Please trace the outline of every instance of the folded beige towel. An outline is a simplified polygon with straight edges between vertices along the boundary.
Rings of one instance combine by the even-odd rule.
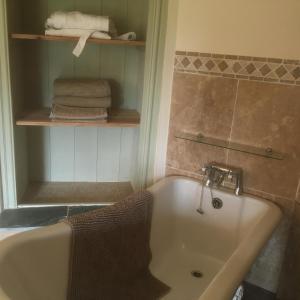
[[[63,96],[86,97],[97,98],[110,97],[111,95],[111,90],[110,85],[107,80],[95,79],[56,79],[54,83],[54,96]]]
[[[55,119],[76,120],[106,120],[108,116],[107,109],[105,108],[88,108],[74,107],[62,106],[64,105],[53,104],[50,116],[50,118]]]
[[[107,108],[111,107],[111,97],[95,98],[87,97],[83,97],[63,96],[55,96],[53,99],[53,103],[56,104],[73,107],[92,108]]]

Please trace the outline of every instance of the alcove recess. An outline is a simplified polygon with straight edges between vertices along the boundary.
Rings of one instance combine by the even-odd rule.
[[[7,0],[8,32],[10,43],[11,83],[15,126],[16,169],[18,206],[37,205],[60,205],[78,203],[88,204],[93,203],[114,202],[132,192],[136,176],[136,161],[142,96],[148,7],[148,0]],[[53,122],[48,117],[53,95],[53,83],[56,78],[101,78],[109,80],[112,87],[113,107],[107,124],[92,122],[79,123],[73,122]],[[120,33],[135,31],[139,41],[133,42],[90,40],[80,58],[73,57],[72,51],[77,41],[71,38],[45,38],[44,33],[44,23],[51,12],[60,11],[71,11],[75,10],[96,15],[108,15],[113,19]]]

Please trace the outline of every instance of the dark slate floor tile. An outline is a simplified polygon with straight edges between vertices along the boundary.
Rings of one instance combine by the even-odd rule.
[[[106,206],[69,206],[68,209],[68,216],[72,216],[83,213],[91,211],[105,207]]]
[[[67,207],[39,207],[35,208],[25,208],[11,209],[3,211],[0,215],[0,228],[7,228],[28,227],[34,227],[45,226],[54,224],[58,222],[67,216]]]
[[[244,296],[243,300],[276,300],[276,295],[272,293],[261,288],[246,282],[242,285],[244,285],[245,292],[244,290]]]

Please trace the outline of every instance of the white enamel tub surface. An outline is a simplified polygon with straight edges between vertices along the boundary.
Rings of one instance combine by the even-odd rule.
[[[205,187],[203,206],[204,214],[200,215],[197,211],[202,186],[196,181],[182,177],[169,177],[159,182],[149,189],[155,196],[152,224],[151,243],[153,258],[150,267],[153,274],[171,287],[171,292],[162,299],[167,300],[231,300],[236,289],[243,280],[255,259],[271,235],[281,218],[281,213],[278,207],[270,202],[246,196],[237,197],[232,194],[213,190],[213,196],[222,199],[224,205],[221,209],[217,210],[212,207],[209,190]],[[69,227],[62,223],[15,235],[0,242],[0,300],[65,300],[68,275],[68,266],[70,237],[71,233]],[[191,271],[198,271],[203,274],[203,278],[196,278],[191,275]]]

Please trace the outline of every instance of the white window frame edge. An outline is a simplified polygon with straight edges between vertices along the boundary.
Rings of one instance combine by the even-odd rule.
[[[169,127],[170,109],[172,89],[174,65],[177,24],[178,0],[152,0],[150,4],[148,25],[144,91],[144,95],[142,111],[142,122],[141,127],[138,163],[138,187],[143,188],[152,184],[152,183],[165,176],[167,145]]]
[[[2,190],[3,202],[3,209],[17,207],[16,179],[14,147],[14,129],[12,107],[12,102],[10,80],[9,54],[8,45],[7,27],[6,4],[6,0],[0,0],[0,157]]]

